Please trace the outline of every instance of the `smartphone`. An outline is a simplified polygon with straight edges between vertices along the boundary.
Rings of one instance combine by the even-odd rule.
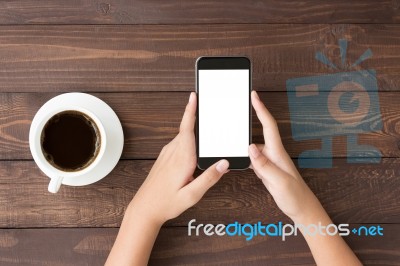
[[[248,149],[251,142],[251,106],[250,102],[251,84],[251,63],[249,59],[245,57],[199,57],[196,62],[196,87],[197,97],[196,144],[199,169],[205,169],[221,159],[227,159],[229,162],[229,169],[247,169],[250,164]]]

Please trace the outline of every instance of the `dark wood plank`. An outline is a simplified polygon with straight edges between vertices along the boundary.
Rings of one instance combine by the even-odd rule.
[[[103,265],[113,244],[117,233],[117,229],[40,229],[0,230],[0,265],[55,265],[59,266],[64,265]]]
[[[155,159],[163,146],[169,142],[177,134],[181,118],[190,93],[182,92],[166,93],[135,92],[137,93],[98,93],[94,94],[108,103],[116,112],[121,120],[125,136],[125,144],[122,158],[127,159]],[[0,93],[0,159],[12,160],[21,159],[31,159],[28,141],[30,123],[40,106],[57,94],[51,93]],[[400,138],[399,115],[400,107],[398,103],[399,93],[395,92],[379,92],[383,126],[383,130],[373,133],[363,133],[359,135],[359,143],[373,145],[379,149],[384,157],[400,157]],[[321,147],[320,139],[315,139],[300,141],[294,141],[292,135],[289,111],[287,98],[287,94],[282,92],[261,93],[261,97],[271,112],[277,119],[284,145],[291,156],[296,158],[303,150],[316,149]],[[347,157],[345,137],[334,137],[333,157]],[[257,118],[253,115],[253,142],[263,143],[262,130]],[[380,117],[375,117],[370,122],[376,122]],[[320,120],[330,119],[321,115]]]
[[[198,237],[188,237],[186,227],[169,227],[162,228],[152,253],[149,265],[295,265],[314,265],[314,261],[302,236],[291,237],[284,241],[277,237],[258,237],[248,242],[241,237],[215,236],[207,237],[203,235]],[[101,229],[97,228],[76,228],[72,229],[0,229],[0,264],[6,265],[102,265],[105,261],[116,237],[118,228]],[[344,238],[365,265],[397,265],[400,258],[400,233],[398,225],[383,224],[385,234],[381,237],[360,237],[352,235]],[[352,228],[360,225],[350,224]]]
[[[208,0],[194,3],[193,1],[166,1],[155,0],[149,1],[141,0],[133,2],[124,0],[98,1],[81,0],[72,2],[43,0],[37,1],[23,0],[25,1],[5,1],[0,12],[0,24],[190,24],[213,23],[395,23],[399,22],[399,2],[387,0],[382,1],[366,0],[347,1],[343,0],[329,2],[320,0],[316,1],[307,0],[303,1],[292,0],[288,1],[269,0],[257,1],[253,0],[244,2],[237,0],[230,1],[226,0],[220,1],[214,1]]]
[[[400,46],[399,39],[400,25],[304,25],[267,25],[253,24],[251,25],[204,25],[94,26],[6,26],[0,27],[0,56],[2,67],[0,74],[0,92],[74,91],[189,91],[194,89],[194,65],[197,57],[207,55],[247,55],[252,59],[254,70],[253,86],[257,90],[286,91],[286,80],[299,77],[321,75],[343,71],[330,69],[315,59],[316,52],[320,51],[326,54],[335,64],[340,65],[338,40],[344,38],[350,41],[348,48],[347,62],[344,72],[371,69],[376,69],[379,91],[398,91],[400,87],[400,67],[398,61]],[[373,57],[355,67],[350,67],[368,47],[372,49]]]
[[[289,238],[285,241],[275,237],[256,237],[250,241],[246,241],[242,238],[225,236],[210,236],[188,237],[187,228],[166,228],[162,230],[159,237],[156,242],[153,254],[150,261],[150,265],[267,265],[315,265],[307,244],[302,236],[294,236]],[[365,265],[397,265],[400,258],[400,227],[396,224],[386,224],[382,226],[387,234],[381,237],[356,236],[352,235],[345,237],[345,240],[364,264]],[[350,228],[358,227],[358,224],[351,224]]]
[[[110,175],[97,183],[83,187],[69,187],[64,185],[56,195],[47,192],[48,177],[44,176],[32,161],[0,161],[0,227],[5,228],[38,227],[112,227],[119,226],[126,207],[150,170],[154,161],[138,160],[125,160],[120,162]],[[336,223],[400,223],[400,159],[388,159],[377,165],[371,164],[358,165],[348,164],[342,159],[335,159],[333,169],[307,170],[300,171],[304,178]],[[184,213],[179,217],[167,223],[171,225],[186,226],[191,219],[204,223],[256,222],[261,221],[266,222],[289,221],[278,208],[270,195],[260,181],[250,169],[245,171],[231,171],[214,187],[206,195],[198,204]]]

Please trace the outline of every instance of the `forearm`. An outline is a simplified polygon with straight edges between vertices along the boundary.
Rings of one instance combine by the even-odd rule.
[[[332,236],[326,234],[326,229],[324,232],[325,236],[318,233],[312,236],[312,235],[305,233],[304,229],[300,227],[300,230],[304,237],[311,251],[317,265],[361,265],[361,263],[343,239],[338,233]],[[300,224],[306,226],[311,224],[320,225],[323,227],[333,223],[317,199],[315,205],[311,211],[305,216],[293,219],[296,224]]]
[[[147,219],[145,215],[135,208],[134,204],[130,204],[127,209],[125,214],[116,240],[105,265],[136,265],[147,265],[151,251],[161,226],[158,222],[151,221],[151,219]]]

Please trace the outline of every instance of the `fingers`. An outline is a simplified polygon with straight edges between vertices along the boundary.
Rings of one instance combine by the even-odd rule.
[[[263,127],[263,132],[265,144],[263,148],[259,147],[259,150],[263,150],[265,155],[267,155],[274,165],[293,176],[299,179],[300,175],[290,157],[287,153],[282,143],[277,124],[275,120],[259,98],[257,93],[254,90],[252,93],[252,103],[258,117]],[[254,165],[252,163],[250,168],[254,169]]]
[[[186,107],[180,126],[180,132],[189,132],[194,131],[194,127],[196,118],[196,107],[197,103],[196,98],[196,93],[192,92],[191,93],[189,99],[189,101]]]
[[[282,178],[287,178],[287,173],[282,170],[264,156],[260,151],[254,143],[249,146],[249,153],[251,161],[252,167],[256,173],[258,177],[262,179],[265,183],[267,185],[275,184],[276,182],[280,182]]]
[[[229,166],[229,162],[224,159],[216,163],[211,166],[207,169],[199,176],[187,185],[180,190],[183,196],[188,208],[192,206],[199,201],[208,190],[210,188],[217,183],[220,179],[227,171]]]
[[[261,123],[263,127],[263,131],[265,144],[268,148],[275,148],[273,147],[281,148],[282,144],[279,132],[276,121],[259,98],[259,97],[256,91],[252,91],[251,98],[253,107],[255,110],[257,116]]]

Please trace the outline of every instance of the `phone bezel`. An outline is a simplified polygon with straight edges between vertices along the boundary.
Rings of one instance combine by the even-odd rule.
[[[248,69],[249,71],[249,99],[248,97],[249,105],[249,145],[251,144],[252,138],[252,111],[251,102],[252,78],[252,70],[251,63],[250,59],[244,56],[234,56],[212,57],[206,56],[208,57],[199,57],[196,61],[196,83],[197,103],[197,107],[199,107],[199,101],[200,97],[199,86],[198,71],[206,69]],[[196,141],[197,163],[198,168],[204,170],[216,162],[222,159],[225,159],[229,161],[229,169],[236,170],[243,170],[249,168],[250,164],[250,157],[199,157],[199,108],[197,108],[196,115],[197,116],[196,123]]]

